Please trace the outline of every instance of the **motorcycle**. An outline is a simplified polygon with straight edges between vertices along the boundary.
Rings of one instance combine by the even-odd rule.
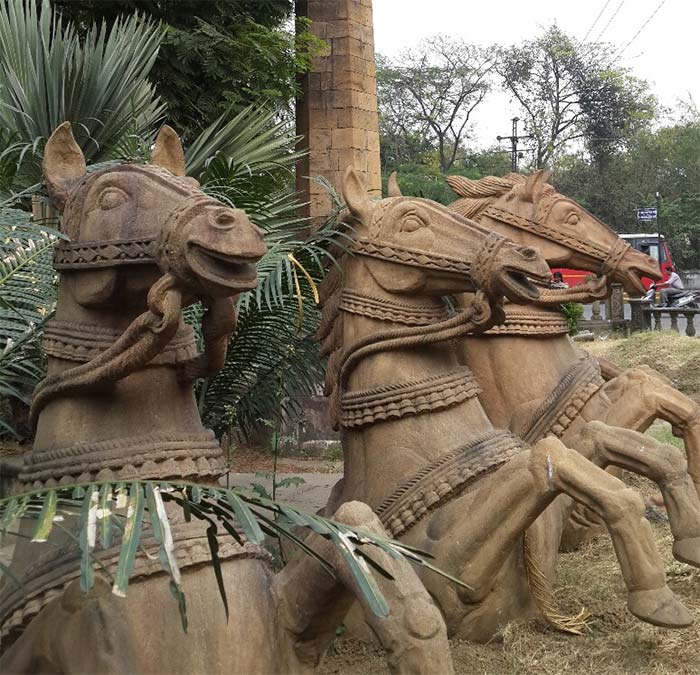
[[[663,307],[671,309],[680,309],[684,308],[693,309],[700,307],[700,290],[687,289],[683,292],[670,297],[667,305],[654,305],[654,307]],[[643,297],[642,300],[654,301],[657,287],[657,283],[652,283],[647,292]]]

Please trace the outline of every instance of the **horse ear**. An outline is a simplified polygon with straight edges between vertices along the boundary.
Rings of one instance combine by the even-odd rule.
[[[399,186],[397,176],[397,172],[395,171],[391,173],[391,174],[388,180],[388,197],[399,197],[403,196]]]
[[[150,164],[162,167],[168,170],[176,176],[186,176],[184,152],[178,135],[170,126],[164,125],[158,133],[152,153],[151,152]]]
[[[352,214],[363,222],[370,210],[371,206],[366,187],[358,172],[350,165],[345,172],[342,184],[342,193],[345,203]]]
[[[44,151],[42,166],[43,176],[50,196],[56,208],[62,211],[70,193],[75,186],[86,173],[86,164],[84,156],[72,133],[70,122],[66,121],[56,128],[47,142]]]
[[[539,195],[547,182],[551,176],[551,171],[547,170],[538,170],[527,177],[521,193],[526,200],[534,203],[536,199]]]

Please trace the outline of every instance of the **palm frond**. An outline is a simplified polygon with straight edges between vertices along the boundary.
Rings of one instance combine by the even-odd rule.
[[[32,542],[47,542],[54,526],[71,535],[82,553],[79,574],[82,589],[87,592],[94,585],[96,566],[108,573],[101,565],[100,550],[107,550],[117,538],[103,533],[115,531],[122,534],[117,567],[111,581],[113,594],[125,597],[138,550],[153,548],[168,579],[180,612],[183,628],[187,629],[186,602],[165,503],[170,502],[180,507],[186,520],[193,517],[208,524],[207,535],[213,567],[218,580],[222,580],[217,539],[220,528],[239,542],[248,541],[262,545],[266,534],[276,539],[284,537],[300,547],[303,553],[314,556],[328,571],[333,572],[333,567],[294,533],[294,527],[304,527],[331,542],[338,548],[373,612],[380,617],[387,616],[389,609],[375,582],[362,550],[366,546],[377,547],[397,559],[428,568],[461,585],[460,581],[434,568],[428,559],[430,555],[414,548],[317,515],[312,515],[242,491],[171,481],[134,481],[129,484],[104,482],[86,483],[21,493],[0,500],[0,542],[7,536],[16,536],[12,525],[21,519],[36,521],[32,537]],[[22,581],[3,565],[0,570],[14,584],[22,590]],[[226,589],[222,581],[218,585],[224,608],[228,608]],[[379,567],[380,573],[388,574]]]
[[[13,142],[3,148],[2,156],[13,155],[21,168],[23,183],[36,183],[41,179],[40,158],[45,141],[57,126],[67,120],[72,123],[75,136],[89,163],[112,158],[125,135],[150,131],[164,111],[147,78],[157,56],[163,34],[162,28],[146,21],[138,13],[121,19],[108,31],[106,24],[90,26],[82,40],[71,23],[65,23],[47,0],[40,4],[32,0],[8,0],[0,6],[0,128],[5,129]]]
[[[319,347],[311,337],[318,324],[318,311],[311,300],[306,296],[300,324],[298,304],[290,304],[272,309],[252,303],[241,309],[236,333],[231,342],[224,369],[211,381],[204,384],[201,399],[204,422],[220,435],[234,427],[238,428],[246,435],[263,424],[265,420],[276,419],[297,410],[299,396],[313,393],[318,383],[322,381],[324,364],[319,354]]]
[[[57,276],[52,267],[52,255],[55,244],[60,236],[54,228],[30,222],[28,213],[17,209],[5,208],[0,210],[0,398],[16,398],[28,404],[33,388],[44,373],[45,365],[40,343],[43,326],[55,309]],[[13,430],[7,422],[1,431]]]
[[[196,138],[186,151],[186,172],[204,184],[235,185],[247,180],[249,184],[257,177],[269,176],[284,169],[290,172],[300,155],[293,150],[297,139],[288,123],[278,119],[277,111],[265,107],[249,106],[232,117],[227,113],[222,115]]]

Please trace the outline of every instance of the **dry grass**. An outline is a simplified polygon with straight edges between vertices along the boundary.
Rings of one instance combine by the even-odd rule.
[[[636,332],[630,338],[601,340],[581,345],[595,355],[605,357],[623,368],[641,365],[649,365],[673,381],[678,389],[695,400],[700,402],[700,338],[692,338],[680,335],[673,331]]]
[[[572,637],[554,632],[538,621],[508,624],[490,644],[482,645],[460,642],[453,643],[452,650],[456,673],[481,673],[489,675],[532,674],[593,674],[640,673],[652,675],[688,675],[700,673],[700,571],[675,561],[670,554],[672,541],[667,525],[653,524],[657,540],[665,562],[669,586],[693,612],[696,623],[688,629],[673,631],[653,627],[636,620],[626,609],[625,589],[610,540],[606,536],[590,542],[577,552],[562,554],[558,570],[558,598],[562,608],[575,614],[584,605],[592,614],[587,635]],[[339,642],[323,664],[320,673],[351,675],[388,672],[381,652],[370,646],[353,641]]]

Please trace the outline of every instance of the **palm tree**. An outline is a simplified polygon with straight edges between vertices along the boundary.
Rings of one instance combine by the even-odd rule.
[[[0,127],[3,131],[5,145],[0,156],[14,155],[17,159],[17,178],[24,188],[41,182],[41,150],[53,130],[66,119],[71,122],[79,145],[90,163],[101,162],[124,154],[130,147],[129,141],[153,129],[165,112],[147,78],[157,56],[163,33],[158,25],[144,21],[138,14],[119,20],[108,33],[106,24],[92,26],[81,41],[73,24],[63,22],[48,0],[42,0],[41,6],[34,0],[8,0],[0,6]]]

